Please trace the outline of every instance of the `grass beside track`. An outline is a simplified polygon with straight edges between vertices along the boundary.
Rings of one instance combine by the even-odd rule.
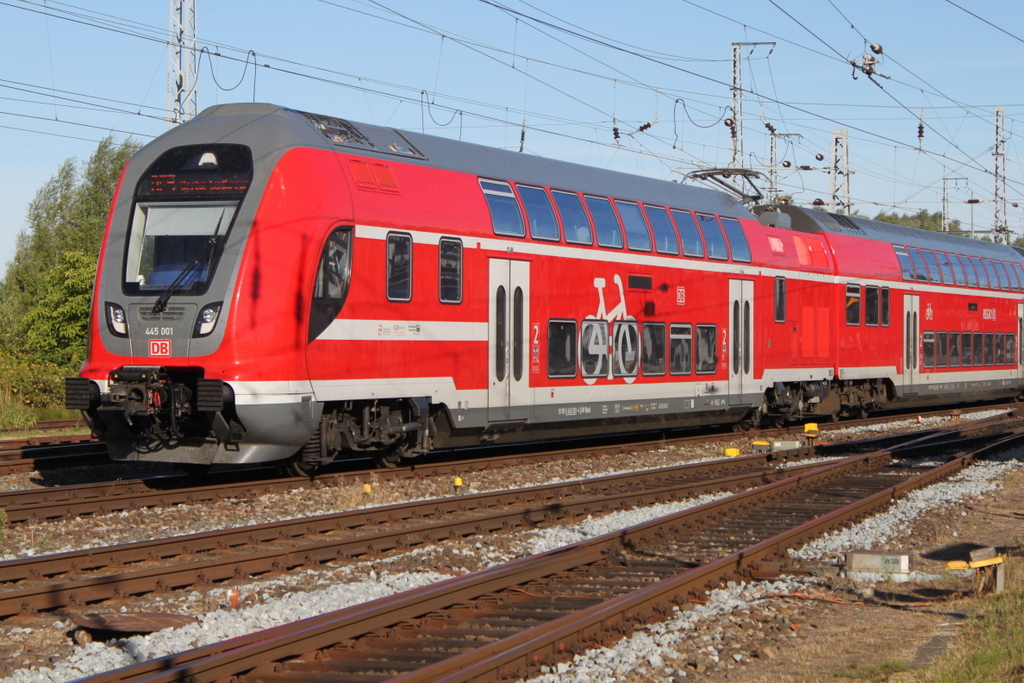
[[[987,596],[980,601],[979,611],[963,628],[960,637],[936,663],[921,673],[921,680],[931,683],[957,683],[1024,682],[1024,557],[1010,557],[1007,562],[1006,593]]]

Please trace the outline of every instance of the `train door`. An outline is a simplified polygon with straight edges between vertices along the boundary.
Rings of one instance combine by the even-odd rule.
[[[488,421],[526,420],[529,416],[529,309],[529,262],[492,258],[489,263],[488,414]]]
[[[753,391],[753,282],[746,280],[730,280],[730,331],[731,339],[727,339],[729,362],[729,404],[744,404],[743,393]]]
[[[914,386],[918,384],[920,371],[919,344],[920,333],[919,328],[919,318],[920,304],[918,295],[905,294],[903,302],[904,315],[903,336],[904,358],[903,383],[904,391],[915,392]]]

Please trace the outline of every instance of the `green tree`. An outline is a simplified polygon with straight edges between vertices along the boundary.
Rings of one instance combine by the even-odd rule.
[[[44,283],[38,304],[29,309],[24,320],[25,330],[24,349],[36,360],[70,370],[76,370],[86,357],[90,304],[96,271],[96,259],[78,251],[68,251],[60,255],[57,265],[49,273]]]
[[[942,232],[942,211],[930,212],[923,209],[914,214],[903,214],[895,211],[891,212],[880,211],[873,220],[938,232]],[[961,234],[960,221],[952,219],[949,226],[949,233]]]
[[[110,136],[102,141],[83,166],[73,158],[62,163],[55,175],[38,190],[27,211],[26,228],[18,235],[14,257],[8,264],[0,285],[0,367],[7,367],[7,377],[32,377],[33,404],[59,403],[59,392],[39,388],[59,386],[54,381],[67,374],[76,374],[85,355],[90,297],[101,243],[114,191],[124,166],[141,145],[130,139],[117,143]],[[30,387],[20,387],[12,380],[16,393],[28,397]],[[54,393],[48,399],[40,391]],[[43,378],[41,368],[49,369]]]

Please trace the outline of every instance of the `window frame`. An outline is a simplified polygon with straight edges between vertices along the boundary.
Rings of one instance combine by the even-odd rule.
[[[600,247],[624,250],[626,245],[622,226],[617,213],[613,206],[610,198],[596,195],[584,195],[584,203],[590,215],[591,223],[594,228],[597,243]],[[618,244],[603,243],[602,227],[597,218],[604,212],[595,212],[595,207],[607,208],[608,212],[602,219],[610,217],[614,224],[618,240]],[[611,227],[606,224],[605,228]]]
[[[669,213],[680,237],[682,244],[682,248],[683,256],[694,258],[705,258],[707,252],[703,235],[696,218],[693,212],[681,209],[670,208]],[[696,245],[700,250],[697,252],[687,251],[690,244],[687,239],[688,236],[696,238]],[[688,220],[688,226],[693,229],[689,232],[685,228],[680,228],[680,223],[677,219],[677,216],[685,216]]]
[[[652,236],[643,210],[638,202],[614,198],[613,202],[625,234],[627,250],[644,253],[651,253],[654,249]],[[634,244],[634,240],[638,240],[639,244]],[[639,225],[635,222],[639,218]]]
[[[694,344],[695,348],[694,359],[694,366],[695,374],[702,375],[712,375],[717,373],[719,360],[718,353],[718,344],[717,325],[704,323],[695,325]],[[704,358],[700,341],[701,337],[700,332],[709,330],[712,332],[711,355],[710,359]],[[707,360],[711,361],[710,369],[701,369]]]
[[[458,238],[446,237],[440,237],[438,244],[438,296],[440,303],[447,305],[458,305],[462,303],[463,297],[463,249],[462,240]],[[457,290],[458,295],[457,299],[445,298],[445,274],[443,262],[444,248],[445,243],[457,246],[457,270],[454,276],[448,275],[449,278],[455,277],[456,283],[454,286]],[[453,287],[450,284],[448,288]]]
[[[611,361],[608,351],[609,342],[609,324],[607,320],[592,318],[584,318],[580,326],[578,361],[583,378],[593,378],[608,377]],[[593,341],[589,342],[585,351],[584,340],[590,328],[603,329],[603,342],[599,339],[596,343],[597,347],[601,349],[601,353],[591,353],[590,349],[595,345]],[[597,366],[588,372],[586,364],[591,362],[591,356],[596,360]],[[583,358],[586,351],[587,359]]]
[[[523,215],[523,209],[510,183],[506,181],[480,177],[478,182],[485,199],[491,218],[493,234],[506,237],[526,238],[526,226]],[[500,202],[497,206],[489,197],[499,197],[503,199],[510,199],[516,211],[519,221],[519,230],[515,232],[505,232],[498,229],[499,223],[495,219],[497,207],[503,206],[508,207],[508,202]],[[490,184],[495,187],[485,187]]]
[[[620,320],[614,322],[611,330],[612,334],[612,373],[614,377],[636,377],[639,373],[641,362],[641,341],[639,323],[635,320]],[[636,344],[633,363],[631,369],[624,365],[626,361],[620,353],[620,336],[628,334],[628,330],[634,330]]]
[[[654,247],[657,253],[679,256],[680,252],[680,238],[666,208],[662,206],[643,204],[643,209],[651,229],[654,242]],[[673,250],[663,249],[660,245],[662,236],[671,236]],[[652,214],[658,216],[658,220],[652,219]],[[658,226],[659,222],[661,226],[660,231]]]
[[[750,263],[752,259],[752,254],[748,240],[738,219],[719,216],[719,222],[723,228],[731,259],[735,262]],[[737,251],[737,244],[741,246]]]
[[[564,238],[566,243],[592,247],[594,243],[594,228],[589,214],[581,197],[578,193],[563,190],[551,189],[551,196],[554,202],[554,207],[558,214],[560,221]],[[575,199],[575,207],[579,209],[579,213],[585,221],[587,240],[582,242],[579,238],[579,228],[583,227],[577,223],[573,224],[573,234],[571,238],[566,217],[566,212],[559,197]]]
[[[645,376],[655,377],[660,376],[665,376],[667,369],[667,325],[663,322],[657,322],[649,321],[642,324],[640,333],[641,355],[641,373]],[[648,330],[660,330],[661,338],[660,372],[656,363],[652,363],[647,344],[648,334]],[[657,361],[657,356],[652,360]]]
[[[845,291],[845,304],[844,309],[846,324],[848,326],[860,326],[863,318],[862,314],[863,296],[861,284],[851,283],[847,283]],[[855,312],[856,320],[852,320],[851,312]],[[855,299],[855,306],[852,305],[853,301],[851,298]]]
[[[553,318],[548,320],[548,324],[546,330],[545,348],[547,357],[547,375],[549,379],[571,379],[576,377],[578,373],[578,323],[575,319]],[[572,359],[566,359],[565,368],[571,367],[573,372],[562,374],[552,374],[552,325],[566,325],[570,327],[572,331],[572,340],[568,347],[571,351],[572,355]]]
[[[558,217],[552,205],[551,199],[546,189],[540,186],[525,185],[517,184],[516,189],[523,207],[529,227],[529,236],[533,239],[542,241],[555,242],[561,241],[562,232]],[[538,209],[547,208],[547,215],[540,218],[550,217],[554,230],[554,236],[538,234],[534,228],[535,218],[530,209],[531,205],[526,198],[530,194],[537,196],[543,196],[544,206],[536,205]],[[525,189],[528,194],[523,194]],[[538,195],[532,193],[540,193]]]
[[[414,241],[411,233],[396,231],[388,231],[386,238],[386,295],[389,302],[410,303],[414,293],[413,265],[414,247]],[[408,295],[404,298],[393,294],[393,272],[395,264],[395,259],[390,248],[394,237],[395,241],[400,239],[408,243],[408,265],[403,267],[407,271],[408,289]]]
[[[864,285],[863,316],[865,326],[878,327],[880,324],[880,287],[876,285]]]
[[[696,213],[698,227],[699,227],[704,238],[705,247],[708,258],[714,260],[725,261],[729,260],[728,242],[725,236],[724,231],[715,215],[702,213]],[[721,246],[725,251],[724,255],[719,256],[712,253],[714,247]],[[717,239],[709,239],[709,233],[714,233]]]
[[[671,323],[669,326],[669,357],[668,364],[669,374],[673,376],[685,376],[692,375],[694,371],[693,338],[693,326],[688,323]],[[673,370],[674,350],[673,341],[680,340],[681,347],[686,349],[686,370]]]
[[[774,322],[779,323],[785,323],[787,318],[787,282],[785,276],[776,276],[774,279],[773,293],[774,291]]]

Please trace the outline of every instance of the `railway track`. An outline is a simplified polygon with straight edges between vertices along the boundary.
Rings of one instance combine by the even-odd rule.
[[[334,486],[368,482],[372,478],[379,482],[444,476],[532,463],[584,458],[671,446],[682,447],[692,443],[735,439],[731,433],[711,436],[701,435],[634,443],[592,446],[528,453],[516,452],[479,458],[425,459],[408,466],[392,469],[325,471],[314,480],[303,478],[276,478],[277,471],[269,468],[257,468],[210,473],[203,476],[204,486],[193,486],[195,479],[184,474],[42,488],[0,493],[0,508],[6,509],[9,524],[119,512],[123,510],[186,504],[196,504],[311,487]],[[61,462],[78,465],[78,457],[94,462],[104,462],[103,444],[93,443],[74,446],[54,447],[45,460],[31,459],[5,463],[24,472],[44,466],[55,467]],[[802,433],[802,427],[758,433],[765,438],[782,438]],[[869,419],[841,425],[883,423],[890,418]],[[950,410],[935,411],[934,415],[947,416]],[[0,451],[0,475],[5,466]],[[895,436],[894,444],[909,437]],[[830,453],[826,448],[818,450],[823,454]]]
[[[1000,423],[990,420],[936,433],[905,445],[911,453],[953,451],[948,463],[925,470],[894,466],[903,449],[873,452],[783,473],[779,479],[702,506],[578,544],[317,617],[88,678],[90,683],[232,680],[237,683],[300,681],[492,681],[524,677],[571,657],[573,653],[617,639],[639,625],[683,608],[726,578],[760,576],[779,570],[776,561],[786,557],[785,549],[884,509],[904,493],[940,480],[968,466],[978,456],[1019,442],[1024,426],[1020,418]]]

